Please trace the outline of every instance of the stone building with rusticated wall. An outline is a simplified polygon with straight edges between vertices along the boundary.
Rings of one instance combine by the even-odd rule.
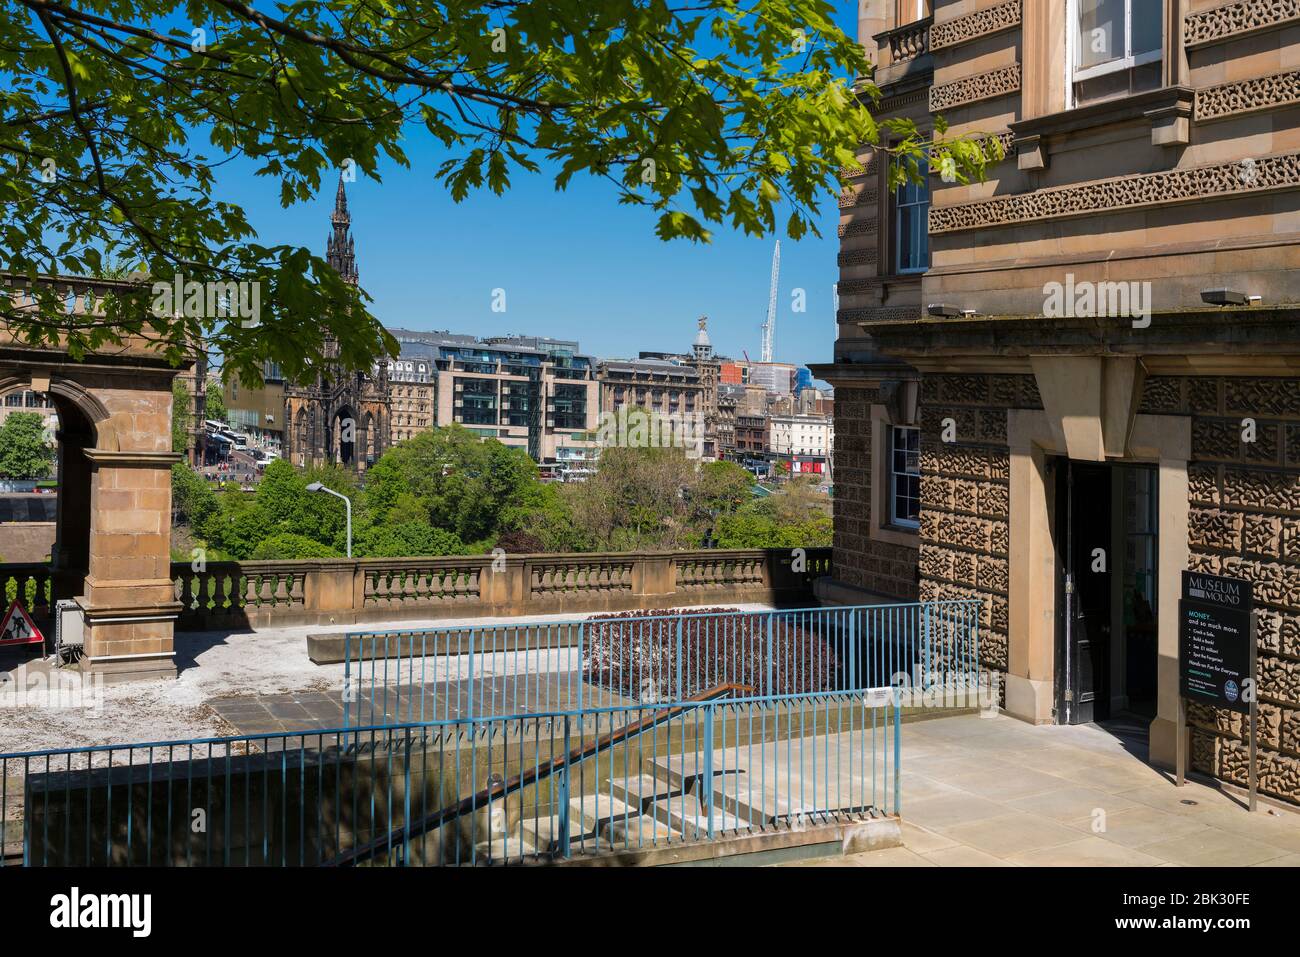
[[[843,171],[838,332],[834,362],[814,370],[836,386],[837,457],[834,572],[820,590],[826,600],[980,598],[982,665],[1004,673],[1004,710],[1038,724],[1112,720],[1144,732],[1153,764],[1173,765],[1178,694],[1178,602],[1185,568],[1248,580],[1259,610],[1260,788],[1266,794],[1300,803],[1300,2],[1189,0],[1036,3],[1029,0],[867,0],[859,26],[882,96],[873,114],[913,118],[923,130],[941,113],[953,134],[999,142],[983,182],[960,182],[935,162],[925,182],[889,189],[887,142],[863,149],[858,166]],[[1246,740],[1240,719],[1193,702],[1189,707],[1191,768],[1239,784],[1246,780]]]

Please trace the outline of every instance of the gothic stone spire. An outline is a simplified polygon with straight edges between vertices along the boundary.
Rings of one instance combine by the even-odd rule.
[[[343,175],[340,171],[334,211],[331,216],[332,232],[327,239],[327,261],[345,281],[356,285],[359,279],[356,267],[354,243],[350,235],[350,216],[348,210]]]

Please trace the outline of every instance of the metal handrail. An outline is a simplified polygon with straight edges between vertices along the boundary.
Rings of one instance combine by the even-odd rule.
[[[731,683],[716,686],[606,734],[551,761],[544,767],[535,767],[498,784],[491,785],[470,796],[421,818],[408,826],[392,829],[388,833],[323,864],[322,866],[351,866],[374,857],[377,853],[397,847],[405,849],[412,838],[424,836],[428,832],[567,769],[578,762],[594,756],[686,712],[689,704],[707,702],[739,692],[755,692],[754,687]],[[567,835],[567,827],[561,827],[561,832]],[[566,715],[566,737],[568,719]]]

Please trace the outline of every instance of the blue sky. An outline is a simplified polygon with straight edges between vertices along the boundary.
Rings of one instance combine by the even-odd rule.
[[[578,340],[584,352],[604,357],[633,356],[640,350],[687,351],[695,335],[697,316],[706,315],[717,352],[759,359],[760,329],[767,310],[773,237],[760,240],[719,227],[710,245],[661,241],[654,236],[655,213],[618,205],[611,184],[576,176],[565,192],[555,192],[552,175],[519,173],[504,197],[482,190],[456,205],[433,175],[436,159],[411,150],[412,169],[385,165],[381,184],[359,174],[348,190],[361,284],[373,298],[372,311],[385,325],[486,335],[520,333]],[[775,359],[802,364],[830,360],[834,335],[832,284],[837,280],[837,210],[833,202],[822,204],[821,238],[783,239]],[[314,201],[280,209],[277,180],[252,177],[249,165],[231,165],[219,177],[219,196],[242,204],[262,242],[307,245],[323,256],[335,188],[333,180]],[[857,28],[854,0],[835,0],[841,26],[851,34]],[[807,312],[791,311],[793,289],[805,290]],[[505,289],[506,312],[492,312],[492,291]]]

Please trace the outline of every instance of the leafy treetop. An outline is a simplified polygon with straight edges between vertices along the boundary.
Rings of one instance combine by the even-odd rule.
[[[260,322],[194,309],[154,314],[149,285],[118,287],[92,314],[67,315],[61,290],[38,287],[35,304],[4,303],[0,319],[26,343],[67,349],[75,358],[133,335],[155,336],[178,364],[202,341],[249,385],[259,384],[264,360],[278,363],[290,380],[307,381],[326,361],[331,337],[343,367],[363,369],[397,345],[365,307],[369,299],[305,247],[261,244],[243,208],[217,196],[217,172],[232,156],[252,160],[259,175],[278,179],[282,206],[307,200],[336,168],[358,170],[377,180],[384,161],[410,167],[415,153],[458,202],[480,187],[503,194],[517,173],[551,169],[559,190],[580,173],[606,178],[620,201],[654,210],[659,237],[708,241],[710,225],[724,224],[751,234],[815,232],[819,203],[839,193],[838,169],[855,163],[858,147],[882,138],[863,101],[877,96],[862,49],[837,26],[827,0],[278,0],[14,0],[0,11],[0,270],[27,277],[56,274],[106,276],[126,262],[155,281],[259,282]],[[901,178],[930,147],[910,123],[890,120]],[[960,178],[979,176],[987,157],[979,145],[955,138],[942,146]]]

